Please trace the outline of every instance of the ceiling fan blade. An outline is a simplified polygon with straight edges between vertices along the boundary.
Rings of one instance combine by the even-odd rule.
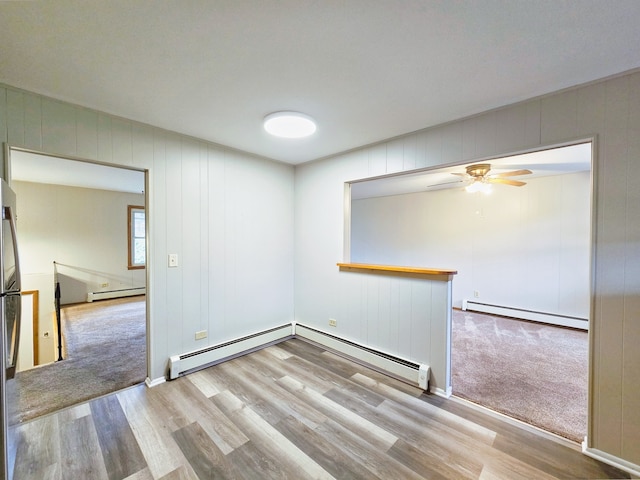
[[[501,184],[513,186],[521,186],[526,185],[526,182],[519,181],[499,178],[487,178],[486,181],[493,184]]]
[[[445,182],[436,184],[428,185],[427,188],[429,188],[439,186],[454,184],[463,183],[465,182],[462,180],[455,180],[457,181]]]
[[[461,176],[466,176],[469,174],[465,173],[454,172],[453,174],[452,172],[452,175]]]
[[[532,174],[532,171],[531,171],[527,169],[520,169],[522,170],[517,170],[508,172],[493,174],[492,177],[498,177],[496,178],[512,176],[525,175]]]

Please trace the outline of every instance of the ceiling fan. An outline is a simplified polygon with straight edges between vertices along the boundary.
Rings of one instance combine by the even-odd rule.
[[[485,193],[489,193],[491,189],[491,184],[501,184],[513,186],[524,186],[526,182],[510,179],[504,177],[509,177],[532,174],[532,170],[524,169],[494,174],[488,174],[491,170],[491,165],[486,163],[481,164],[475,164],[467,166],[465,173],[452,173],[453,175],[465,177],[457,182],[447,182],[439,185],[462,182],[467,182],[466,190],[469,192],[476,192],[480,191]]]

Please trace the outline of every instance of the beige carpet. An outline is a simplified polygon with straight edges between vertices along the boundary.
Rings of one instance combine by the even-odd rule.
[[[64,360],[17,373],[15,378],[7,383],[9,425],[13,425],[144,381],[146,374],[146,325],[144,296],[139,296],[70,306],[62,309],[62,328],[66,349]]]
[[[452,380],[453,394],[580,443],[586,434],[588,382],[588,332],[501,317],[454,310],[452,330]]]

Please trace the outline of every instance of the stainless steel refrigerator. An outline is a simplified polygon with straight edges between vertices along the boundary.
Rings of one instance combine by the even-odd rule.
[[[21,307],[21,300],[20,293],[21,287],[19,263],[16,234],[16,196],[4,180],[0,180],[0,194],[2,201],[1,211],[2,219],[0,226],[0,316],[3,325],[0,329],[0,341],[2,352],[0,373],[1,377],[0,386],[0,418],[2,435],[0,480],[8,480],[13,468],[14,459],[8,453],[7,381],[13,379],[16,367],[19,340]]]

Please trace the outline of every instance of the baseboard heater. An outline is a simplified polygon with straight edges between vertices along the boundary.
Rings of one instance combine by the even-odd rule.
[[[533,311],[524,309],[494,305],[465,299],[462,303],[462,310],[467,310],[498,315],[521,319],[574,328],[588,330],[589,326],[588,319],[549,313]]]
[[[291,324],[287,324],[227,342],[207,347],[202,349],[179,355],[169,357],[169,378],[172,380],[181,375],[225,361],[238,356],[243,355],[262,348],[271,344],[275,344],[288,339],[293,338],[294,334]]]
[[[428,366],[390,355],[379,351],[304,325],[296,324],[295,329],[296,336],[318,344],[361,363],[384,373],[392,375],[406,381],[411,384],[418,386],[424,390],[428,390],[428,385],[430,370]]]
[[[146,287],[137,287],[135,288],[130,288],[107,291],[95,292],[91,292],[87,293],[87,302],[92,302],[98,300],[110,299],[117,298],[140,295],[146,294]]]

